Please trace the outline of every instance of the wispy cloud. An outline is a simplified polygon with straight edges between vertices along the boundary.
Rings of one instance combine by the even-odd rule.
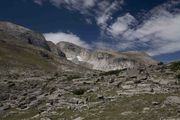
[[[126,32],[133,23],[134,22],[137,20],[130,14],[128,13],[123,16],[119,17],[118,17],[116,21],[111,25],[110,25],[108,29],[107,28],[108,32],[109,32],[114,36],[118,36],[119,35],[124,33],[122,32]]]
[[[49,2],[53,5],[59,8],[63,7],[68,9],[70,10],[74,10],[78,11],[82,14],[86,14],[91,16],[94,17],[95,17],[97,24],[98,25],[102,27],[102,26],[106,26],[107,22],[112,18],[113,13],[117,11],[117,10],[121,8],[121,5],[125,2],[123,2],[124,0],[91,0],[34,0],[34,2],[41,5],[45,2]]]
[[[43,5],[43,2],[45,2],[45,0],[34,0],[34,4],[35,3],[39,5]]]
[[[127,46],[125,47],[129,48],[128,44],[129,45],[132,46],[132,42],[135,49],[137,45],[145,48],[146,52],[153,56],[162,54],[171,53],[175,52],[180,51],[180,10],[175,8],[175,6],[179,4],[180,6],[180,2],[175,1],[177,2],[172,1],[159,6],[153,9],[148,13],[146,18],[143,22],[142,24],[136,25],[137,20],[130,14],[128,13],[123,16],[118,17],[116,21],[108,26],[105,32],[109,34],[108,35],[122,43],[122,40]],[[122,50],[122,48],[120,45],[119,49]]]
[[[77,45],[82,47],[89,48],[91,47],[85,42],[80,39],[77,35],[70,33],[56,32],[58,33],[44,33],[44,37],[45,35],[46,40],[54,42],[55,44],[62,41],[69,42]]]
[[[117,11],[119,8],[120,10],[122,3],[123,5],[123,0],[118,0],[120,1],[115,1],[111,2],[107,1],[103,1],[98,3],[98,7],[97,7],[98,9],[96,10],[97,16],[96,15],[97,24],[103,26],[103,27],[107,26],[107,22],[112,19],[112,17],[113,13]]]
[[[135,31],[133,31],[133,32],[130,39],[138,39],[142,42],[148,43],[152,47],[147,51],[152,55],[157,55],[166,53],[170,53],[175,52],[180,50],[180,26],[180,14],[176,14],[174,15],[166,11],[161,11],[164,13],[157,15],[154,16],[148,20],[139,28]]]

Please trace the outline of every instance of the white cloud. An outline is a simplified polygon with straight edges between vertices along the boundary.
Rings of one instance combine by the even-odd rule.
[[[154,13],[152,17],[151,17],[147,20],[141,26],[135,30],[131,31],[132,32],[128,35],[130,36],[126,36],[127,39],[132,40],[138,39],[141,43],[148,43],[150,47],[147,51],[150,55],[157,55],[175,52],[178,51],[180,51],[180,13],[176,13],[174,14],[164,10],[162,10],[157,13],[157,12]]]
[[[180,30],[179,24],[180,26],[180,14],[178,14],[174,15],[166,11],[163,11],[163,14],[157,15],[150,18],[149,20],[145,21],[145,23],[140,27],[136,30],[134,34],[137,34],[136,37],[141,38],[145,38],[147,35],[147,39],[150,34],[152,38],[153,37],[165,39],[177,39],[180,35],[178,34]]]
[[[116,21],[111,25],[110,26],[108,30],[108,32],[109,32],[114,36],[120,35],[121,34],[127,30],[129,29],[129,27],[132,23],[133,22],[135,21],[135,18],[131,15],[128,13],[127,14],[121,17],[118,17]]]
[[[99,25],[102,30],[108,29],[107,28],[109,20],[110,22],[113,18],[112,15],[121,8],[121,6],[124,2],[124,0],[118,0],[120,1],[115,1],[111,2],[105,1],[99,2],[98,6],[98,10],[96,10],[97,15],[96,16],[97,25]]]
[[[70,34],[61,32],[56,32],[58,33],[45,33],[44,35],[46,39],[46,40],[51,41],[56,44],[61,41],[69,42],[85,48],[90,48],[90,46],[85,42],[81,40],[78,36],[71,33]]]
[[[46,0],[34,0],[34,4],[35,3],[39,5],[43,5],[43,2]]]
[[[154,56],[157,55],[169,53],[173,53],[179,51],[180,51],[180,42],[167,42],[169,43],[158,46],[157,47],[153,49],[153,48],[147,51],[148,54],[149,52],[149,54]]]
[[[96,0],[85,0],[84,3],[83,3],[86,8],[93,7],[95,4]]]
[[[153,55],[153,56],[162,54],[171,53],[175,52],[180,51],[180,10],[179,12],[177,8],[174,13],[169,11],[169,10],[173,11],[174,5],[180,4],[180,2],[178,2],[172,3],[171,1],[171,3],[167,3],[157,7],[150,11],[148,15],[149,17],[141,24],[135,27],[131,28],[131,24],[135,21],[135,19],[132,15],[128,14],[124,16],[120,16],[113,24],[109,25],[107,30],[106,32],[110,33],[111,36],[119,40],[119,43],[121,43],[123,38],[123,41],[127,43],[127,48],[128,48],[128,45],[132,46],[133,42],[133,46],[137,46],[145,47],[146,51],[147,52],[151,55]],[[128,44],[130,42],[132,43]]]
[[[93,23],[91,19],[87,18],[85,20],[87,24],[92,24]]]
[[[111,16],[108,14],[104,14],[101,16],[97,17],[97,24],[100,25],[108,25],[106,23],[110,18]]]
[[[77,10],[81,12],[81,10],[85,10],[91,8],[95,6],[95,3],[99,0],[45,0],[48,1],[53,5],[57,7],[62,7],[62,6],[66,8],[71,9]],[[38,0],[39,1],[46,2],[43,0]],[[33,0],[35,1],[37,1],[35,0]]]

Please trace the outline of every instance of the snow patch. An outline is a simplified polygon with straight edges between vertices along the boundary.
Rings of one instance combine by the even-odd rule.
[[[77,56],[78,61],[83,61],[83,59],[79,56]]]
[[[68,58],[66,59],[72,61],[74,59],[72,58]]]

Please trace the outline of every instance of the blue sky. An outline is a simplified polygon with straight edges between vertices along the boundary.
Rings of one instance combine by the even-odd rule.
[[[47,40],[50,40],[56,43],[60,41],[66,41],[74,43],[81,46],[89,48],[93,48],[114,49],[120,51],[126,51],[131,50],[144,51],[151,55],[155,58],[162,61],[166,61],[179,60],[180,58],[180,0],[10,0],[0,0],[0,21],[9,21],[14,23],[19,24],[39,32],[43,33]]]

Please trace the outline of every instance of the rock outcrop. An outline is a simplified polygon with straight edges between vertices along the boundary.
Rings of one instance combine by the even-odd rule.
[[[66,59],[66,56],[54,43],[50,41],[46,42],[48,43],[49,48],[51,52],[58,56],[65,57]]]

